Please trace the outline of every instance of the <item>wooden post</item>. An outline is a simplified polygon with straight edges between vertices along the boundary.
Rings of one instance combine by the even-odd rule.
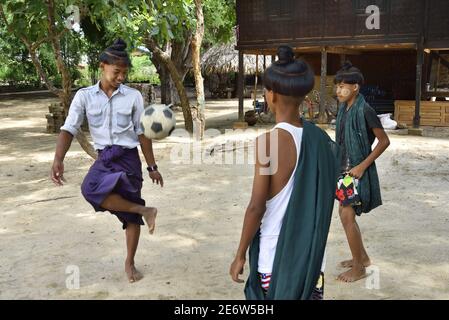
[[[424,55],[424,42],[423,37],[420,37],[417,47],[417,54],[416,77],[416,83],[415,110],[414,123],[414,127],[417,128],[420,126],[420,115],[421,99],[422,91],[421,93],[422,85],[422,74]]]
[[[413,123],[414,129],[418,129],[420,125],[420,115],[422,92],[423,67],[424,57],[424,49],[425,38],[427,34],[429,18],[429,2],[430,1],[426,0],[421,3],[422,7],[422,19],[420,19],[420,31],[417,43],[417,54],[416,77],[416,83],[415,106],[415,113]]]
[[[242,50],[239,50],[239,67],[238,82],[238,86],[239,106],[239,114],[238,112],[239,121],[244,121],[244,54]]]
[[[264,110],[263,110],[265,114],[268,112],[268,107],[265,94],[265,91],[262,92],[264,92],[263,96],[264,102]],[[266,67],[266,56],[264,53],[264,59],[263,64],[264,62],[263,71],[265,76],[265,74],[267,65]]]
[[[429,96],[429,92],[427,92],[431,90],[427,90],[427,84],[431,82],[431,76],[433,61],[433,55],[431,51],[427,54],[426,53],[425,64],[425,84],[422,85],[425,87],[426,97],[427,99]]]
[[[434,92],[436,93],[438,90],[440,74],[441,60],[441,56],[438,56],[438,63],[436,75],[436,81],[434,87]]]
[[[327,123],[327,115],[325,111],[326,103],[326,91],[327,69],[327,54],[326,47],[322,47],[321,50],[321,70],[320,97],[319,114],[318,123],[323,124]]]
[[[254,103],[253,101],[254,108],[256,108],[257,92],[258,76],[258,56],[260,55],[256,54],[256,64],[255,79],[254,96]]]

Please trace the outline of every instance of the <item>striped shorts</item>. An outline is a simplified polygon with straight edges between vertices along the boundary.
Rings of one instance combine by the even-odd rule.
[[[259,273],[259,278],[261,282],[261,286],[264,293],[266,295],[268,291],[271,279],[271,273]]]
[[[324,273],[320,271],[320,275],[316,286],[313,291],[312,295],[311,300],[323,300],[324,298]],[[270,285],[272,273],[259,273],[259,278],[261,283],[261,287],[264,293],[266,296]]]

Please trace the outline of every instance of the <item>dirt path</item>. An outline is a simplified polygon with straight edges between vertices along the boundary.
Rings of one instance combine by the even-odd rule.
[[[228,269],[238,243],[244,213],[251,191],[253,169],[251,165],[215,165],[177,164],[170,161],[171,148],[179,144],[175,138],[155,143],[155,153],[166,184],[162,190],[145,180],[143,194],[147,202],[159,208],[156,235],[142,235],[136,260],[137,265],[145,275],[144,280],[132,285],[126,283],[123,268],[125,254],[124,234],[117,219],[106,213],[96,215],[80,194],[80,184],[92,162],[75,142],[65,160],[67,184],[61,188],[55,187],[48,178],[50,166],[53,158],[56,136],[45,133],[45,113],[52,98],[15,98],[0,101],[0,285],[0,299],[80,299],[243,299],[243,286],[233,283],[228,275]],[[337,262],[348,257],[349,251],[337,213],[333,218],[328,246],[328,261],[326,273],[326,299],[449,299],[449,162],[449,139],[401,136],[391,135],[392,145],[378,163],[384,201],[384,206],[359,220],[367,248],[379,274],[379,288],[369,290],[364,280],[354,284],[343,284],[333,280],[341,270],[336,267]],[[210,101],[208,107],[209,127],[229,127],[236,118],[237,101]],[[76,266],[80,271],[80,288],[72,291],[66,287],[67,266]],[[369,283],[377,285],[371,277]]]

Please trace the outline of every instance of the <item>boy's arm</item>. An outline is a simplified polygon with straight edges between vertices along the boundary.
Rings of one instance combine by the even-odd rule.
[[[67,152],[70,147],[73,138],[72,134],[64,130],[61,130],[57,140],[56,150],[55,152],[54,161],[51,170],[51,178],[53,182],[57,185],[63,185],[62,181],[65,181],[63,177],[64,169],[63,161]]]
[[[142,134],[138,136],[141,147],[142,152],[145,158],[148,167],[149,166],[155,166],[156,162],[154,156],[152,145],[152,140],[147,138]],[[154,171],[149,173],[150,178],[151,178],[154,184],[155,181],[158,185],[160,183],[161,187],[163,187],[163,179],[161,175],[157,170]]]
[[[240,283],[243,282],[238,275],[243,273],[243,267],[246,261],[246,253],[249,246],[260,226],[262,218],[266,208],[265,207],[269,192],[270,180],[270,175],[268,175],[261,173],[262,169],[269,167],[269,163],[267,164],[262,163],[259,153],[259,148],[267,148],[265,155],[268,154],[269,146],[269,140],[268,135],[265,135],[256,140],[256,155],[255,174],[251,199],[246,211],[243,226],[240,242],[235,259],[230,268],[230,274],[233,280]]]
[[[71,103],[68,115],[63,126],[61,128],[59,136],[58,136],[54,160],[51,170],[51,180],[57,185],[62,185],[64,180],[63,176],[64,170],[63,162],[66,154],[71,145],[74,136],[76,136],[84,120],[85,103],[80,89],[75,95]]]
[[[373,132],[378,140],[378,143],[374,149],[366,159],[361,163],[357,166],[350,170],[349,174],[354,177],[358,179],[362,178],[364,173],[383,152],[387,149],[390,144],[390,141],[388,137],[383,128],[372,128]]]

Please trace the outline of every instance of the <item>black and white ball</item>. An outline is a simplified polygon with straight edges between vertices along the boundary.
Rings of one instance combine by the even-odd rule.
[[[170,135],[174,131],[176,124],[176,120],[175,115],[168,105],[161,104],[152,104],[147,107],[141,115],[140,124],[143,130],[146,137],[150,139],[155,139],[157,140],[162,139]]]

